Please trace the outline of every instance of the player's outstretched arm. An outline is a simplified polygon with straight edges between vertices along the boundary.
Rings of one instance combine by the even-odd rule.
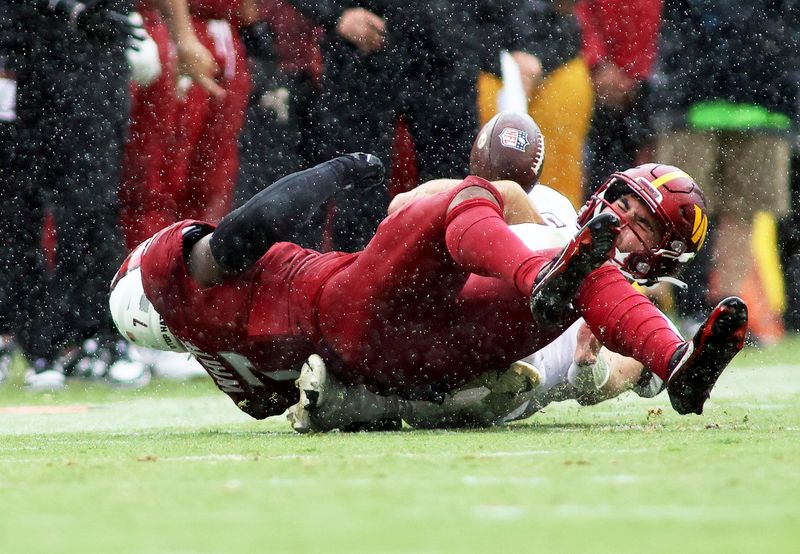
[[[638,383],[642,376],[643,365],[633,358],[622,356],[603,347],[598,355],[601,368],[598,372],[596,366],[580,368],[586,372],[583,377],[587,386],[581,389],[576,400],[582,405],[591,405],[614,398],[631,389]]]
[[[197,242],[193,247],[187,260],[190,273],[201,287],[213,286],[248,269],[276,243],[287,240],[297,228],[309,218],[339,190],[351,187],[371,187],[383,182],[385,172],[381,161],[372,154],[356,153],[338,157],[306,170],[290,174],[262,190],[241,207],[225,216],[213,233]]]
[[[634,359],[620,355],[602,346],[585,323],[578,330],[577,344],[573,362],[568,371],[568,379],[575,388],[577,392],[576,400],[582,405],[592,405],[613,398],[634,387],[640,380],[643,368],[642,364]]]

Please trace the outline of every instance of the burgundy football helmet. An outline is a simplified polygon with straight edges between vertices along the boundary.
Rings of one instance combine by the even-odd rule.
[[[645,246],[646,242],[633,227],[628,226],[639,239],[643,246],[641,251],[627,252],[616,251],[613,259],[628,277],[640,284],[649,285],[662,280],[674,281],[673,277],[682,266],[690,261],[701,248],[707,234],[708,220],[704,195],[697,183],[685,172],[674,166],[650,163],[635,167],[622,172],[615,172],[590,198],[579,214],[579,222],[582,226],[593,217],[607,208],[618,214],[623,227],[629,224],[624,217],[613,209],[612,203],[626,194],[636,194],[652,212],[663,225],[664,232],[658,244],[651,248]]]

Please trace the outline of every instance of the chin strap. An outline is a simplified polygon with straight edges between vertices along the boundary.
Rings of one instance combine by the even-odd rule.
[[[653,280],[653,284],[657,283],[662,282],[670,283],[682,289],[687,289],[688,285],[684,282],[676,278],[666,276],[664,277],[660,277]]]
[[[688,285],[679,279],[667,276],[647,279],[637,279],[635,278],[627,272],[623,270],[622,273],[628,279],[642,286],[648,287],[662,282],[670,283],[682,289],[687,289]]]

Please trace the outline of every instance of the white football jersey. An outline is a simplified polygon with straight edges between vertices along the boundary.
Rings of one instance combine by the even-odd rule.
[[[577,229],[577,213],[568,199],[553,189],[538,183],[528,195],[531,202],[537,209],[544,220],[546,225],[528,223],[509,226],[512,230],[530,249],[535,250],[564,247],[574,235]]]
[[[566,228],[577,229],[577,213],[569,199],[552,188],[538,183],[531,191],[528,196],[533,205],[537,208],[542,217],[548,225],[560,228]]]

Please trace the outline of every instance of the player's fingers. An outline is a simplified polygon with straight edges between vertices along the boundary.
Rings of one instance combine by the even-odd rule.
[[[369,14],[372,16],[367,19],[368,25],[382,35],[385,34],[386,27],[385,22],[382,18],[373,14]]]
[[[382,48],[384,43],[384,36],[380,31],[369,25],[364,27],[361,39],[361,48],[364,53],[372,53]]]
[[[593,364],[596,360],[596,356],[599,351],[599,347],[596,351],[593,347],[593,343],[596,339],[588,325],[584,323],[578,330],[574,356],[574,360],[577,364],[582,365]]]
[[[218,84],[213,78],[206,76],[201,76],[196,79],[197,83],[213,97],[218,100],[224,99],[226,95],[225,89]]]

